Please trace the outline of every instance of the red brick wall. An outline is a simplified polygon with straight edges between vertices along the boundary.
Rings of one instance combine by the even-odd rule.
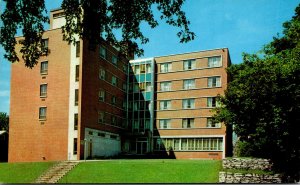
[[[68,120],[69,98],[70,47],[67,43],[62,41],[61,29],[58,29],[45,32],[44,38],[49,38],[49,43],[50,55],[41,57],[38,64],[32,70],[25,67],[20,55],[21,62],[12,64],[11,79],[11,93],[10,116],[9,155],[9,162],[48,161],[66,160],[68,156],[67,152],[68,140]],[[44,121],[39,121],[39,106],[47,106],[47,119]],[[48,75],[40,75],[40,62],[48,59]],[[40,98],[40,86],[43,82],[48,84],[47,94],[47,98]],[[21,47],[17,45],[17,52]]]

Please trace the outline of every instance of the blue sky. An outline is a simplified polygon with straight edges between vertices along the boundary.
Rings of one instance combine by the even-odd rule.
[[[151,40],[148,44],[141,46],[145,51],[143,58],[181,53],[197,51],[225,47],[229,48],[232,63],[236,64],[242,62],[241,52],[254,53],[260,50],[263,46],[271,41],[273,37],[282,32],[282,23],[291,19],[294,14],[294,11],[300,0],[186,0],[183,9],[191,23],[190,29],[197,35],[195,40],[185,44],[180,44],[176,34],[179,30],[161,22],[160,26],[153,30],[147,25],[142,25],[142,32]],[[4,52],[0,47],[0,112],[5,112],[9,113],[10,89],[10,63],[3,58]],[[49,10],[60,7],[61,0],[45,0],[47,9]],[[2,11],[4,3],[0,4]]]

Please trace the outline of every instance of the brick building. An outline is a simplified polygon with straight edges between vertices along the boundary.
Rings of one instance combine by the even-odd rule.
[[[173,155],[177,158],[211,158],[220,159],[225,156],[225,148],[231,144],[231,135],[226,132],[226,128],[223,124],[211,122],[210,118],[212,114],[210,110],[217,105],[215,97],[219,94],[223,94],[227,84],[227,77],[225,69],[230,63],[229,53],[227,48],[129,61],[119,53],[117,49],[104,42],[93,51],[88,49],[88,42],[78,39],[75,45],[69,45],[62,39],[61,26],[65,24],[64,14],[62,10],[53,10],[50,14],[50,29],[44,33],[44,55],[40,58],[37,66],[32,69],[25,68],[22,62],[12,64],[11,79],[11,92],[9,150],[9,162],[73,160],[95,157],[112,156],[122,153],[127,154],[142,154],[155,153],[161,155]],[[15,47],[19,51],[20,45]],[[23,39],[19,36],[17,40]]]

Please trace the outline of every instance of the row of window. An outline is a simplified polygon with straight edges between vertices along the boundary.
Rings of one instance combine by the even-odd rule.
[[[111,95],[111,98],[110,103],[113,105],[119,106],[121,108],[125,109],[127,104],[126,101],[127,100],[122,100],[121,98],[121,100],[115,96],[113,95]],[[106,96],[106,91],[104,90],[100,90],[98,94],[98,100],[102,102],[108,102]]]
[[[192,151],[196,150],[203,151],[222,151],[223,149],[223,139],[221,138],[155,138],[154,141],[154,150],[161,150],[186,151]]]
[[[105,124],[113,125],[114,126],[121,127],[125,128],[127,124],[127,123],[126,119],[124,119],[115,115],[113,115],[100,111],[102,112],[98,112],[98,123]]]
[[[195,109],[195,98],[190,98],[188,99],[183,99],[182,102],[182,108],[185,109]],[[171,104],[172,100],[160,100],[159,102],[159,106],[160,110],[171,110],[172,108]],[[207,97],[207,107],[218,107],[219,105],[219,104],[216,97]]]
[[[221,87],[221,77],[217,76],[218,77],[208,77],[207,83],[207,87]],[[183,80],[183,89],[186,90],[191,89],[195,89],[197,88],[196,84],[196,80],[194,79],[185,79],[187,80]],[[172,91],[172,82],[170,81],[166,81],[164,82],[160,82],[160,91]]]
[[[193,118],[183,118],[182,121],[182,128],[195,128],[195,119]],[[172,128],[171,123],[171,119],[160,119],[159,122],[159,129],[170,129]],[[209,128],[219,128],[221,127],[221,123],[213,121],[212,118],[207,118],[206,127]]]
[[[89,131],[88,134],[92,136],[96,136],[101,137],[113,139],[118,139],[120,138],[116,135],[109,134],[102,132],[97,132]]]
[[[102,68],[100,68],[99,73],[99,79],[107,81],[109,81],[108,78],[106,74],[106,70]],[[118,78],[114,75],[112,75],[111,78],[110,83],[114,86],[118,87],[121,85],[117,85],[120,83],[119,82]],[[122,87],[123,90],[126,91],[127,86],[125,82],[123,82]]]
[[[151,64],[141,64],[137,65],[132,65],[132,72],[133,70],[135,75],[147,73],[151,73],[152,71],[152,69]]]
[[[107,50],[105,47],[101,46],[99,48],[99,53],[100,57],[108,61],[109,61],[108,57]],[[111,59],[111,63],[116,66],[118,66],[119,59],[118,58],[118,57],[113,54],[112,53]],[[127,73],[127,67],[124,63],[122,66],[122,70],[126,73]]]
[[[211,68],[214,67],[218,67],[222,66],[222,63],[221,56],[215,56],[213,57],[209,57],[208,59],[208,63],[207,67]],[[192,59],[188,60],[184,60],[183,63],[183,70],[191,70],[196,69],[196,61],[195,59]],[[160,64],[160,72],[163,73],[172,72],[172,62],[166,62],[168,63],[164,63]]]

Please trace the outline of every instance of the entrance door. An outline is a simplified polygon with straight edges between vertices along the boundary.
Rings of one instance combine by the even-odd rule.
[[[147,151],[148,144],[147,141],[137,141],[137,154],[145,154]]]

